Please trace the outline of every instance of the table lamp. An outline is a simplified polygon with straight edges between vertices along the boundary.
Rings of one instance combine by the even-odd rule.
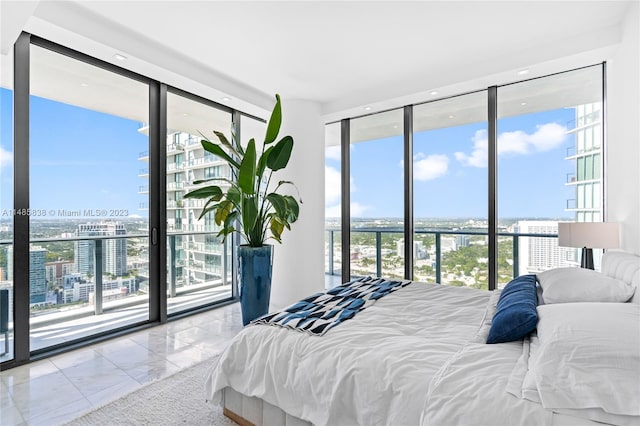
[[[619,224],[614,222],[558,222],[558,245],[565,247],[582,247],[581,263],[581,267],[590,269],[594,269],[593,256],[592,248],[597,248],[606,249],[619,247]]]

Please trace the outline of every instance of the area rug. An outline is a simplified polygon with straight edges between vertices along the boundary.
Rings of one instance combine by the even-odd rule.
[[[163,379],[153,382],[95,410],[91,411],[67,424],[71,426],[118,425],[160,425],[164,426],[179,425],[202,425],[231,426],[236,424],[224,416],[221,408],[205,401],[204,392],[204,383],[206,374],[215,361],[214,358],[197,364]]]

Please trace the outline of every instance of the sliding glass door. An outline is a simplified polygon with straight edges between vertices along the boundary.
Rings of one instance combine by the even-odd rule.
[[[30,349],[36,351],[108,331],[147,321],[149,317],[149,230],[148,211],[138,207],[148,203],[148,177],[139,177],[138,157],[149,150],[149,141],[144,129],[149,120],[149,85],[32,44],[30,83],[30,168],[29,185],[30,197],[29,226],[30,230],[29,267]]]
[[[232,114],[214,107],[202,101],[184,94],[169,92],[167,96],[166,178],[167,256],[167,289],[168,303],[167,310],[169,315],[189,310],[232,297],[231,278],[231,237],[224,244],[218,236],[212,211],[200,219],[201,212],[206,200],[200,199],[184,199],[184,194],[199,187],[194,182],[207,179],[219,179],[218,184],[223,187],[229,186],[225,179],[232,179],[231,172],[226,163],[203,149],[200,141],[204,138],[217,142],[218,140],[213,131],[221,131],[230,141],[232,126]]]
[[[0,362],[13,359],[14,348],[13,329],[14,322],[13,317],[13,263],[12,259],[13,247],[13,126],[13,90],[0,87]]]

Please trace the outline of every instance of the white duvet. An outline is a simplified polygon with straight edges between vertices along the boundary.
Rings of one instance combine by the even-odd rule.
[[[349,320],[331,330],[325,336],[313,336],[277,327],[260,325],[249,326],[237,335],[212,369],[206,383],[207,397],[219,404],[222,389],[228,386],[245,395],[258,397],[292,415],[317,425],[419,425],[431,380],[443,365],[467,343],[475,338],[486,314],[491,292],[460,287],[450,287],[416,282],[381,299]]]

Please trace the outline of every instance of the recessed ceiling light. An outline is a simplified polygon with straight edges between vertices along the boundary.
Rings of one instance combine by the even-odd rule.
[[[127,57],[121,54],[113,54],[114,58],[120,61],[123,61],[127,59]]]
[[[231,100],[231,98],[224,96],[226,97],[222,97],[221,99],[226,102]]]
[[[523,106],[527,105],[527,102],[521,102],[521,106]]]
[[[453,115],[449,115],[448,118],[451,119],[455,118],[455,116]]]
[[[429,93],[431,94],[430,95],[434,96],[438,94],[438,93],[437,91],[433,91]]]
[[[518,71],[517,75],[526,75],[530,73],[529,69],[525,69]]]
[[[371,106],[367,106],[363,108],[365,109],[363,110],[369,111],[373,108]]]
[[[83,82],[84,83],[80,83],[80,86],[82,87],[86,87],[90,86],[88,84]]]
[[[182,113],[182,116],[187,117],[185,116],[189,116],[189,114],[187,113]]]
[[[394,129],[396,129],[400,127],[396,124],[394,125],[393,126]]]

